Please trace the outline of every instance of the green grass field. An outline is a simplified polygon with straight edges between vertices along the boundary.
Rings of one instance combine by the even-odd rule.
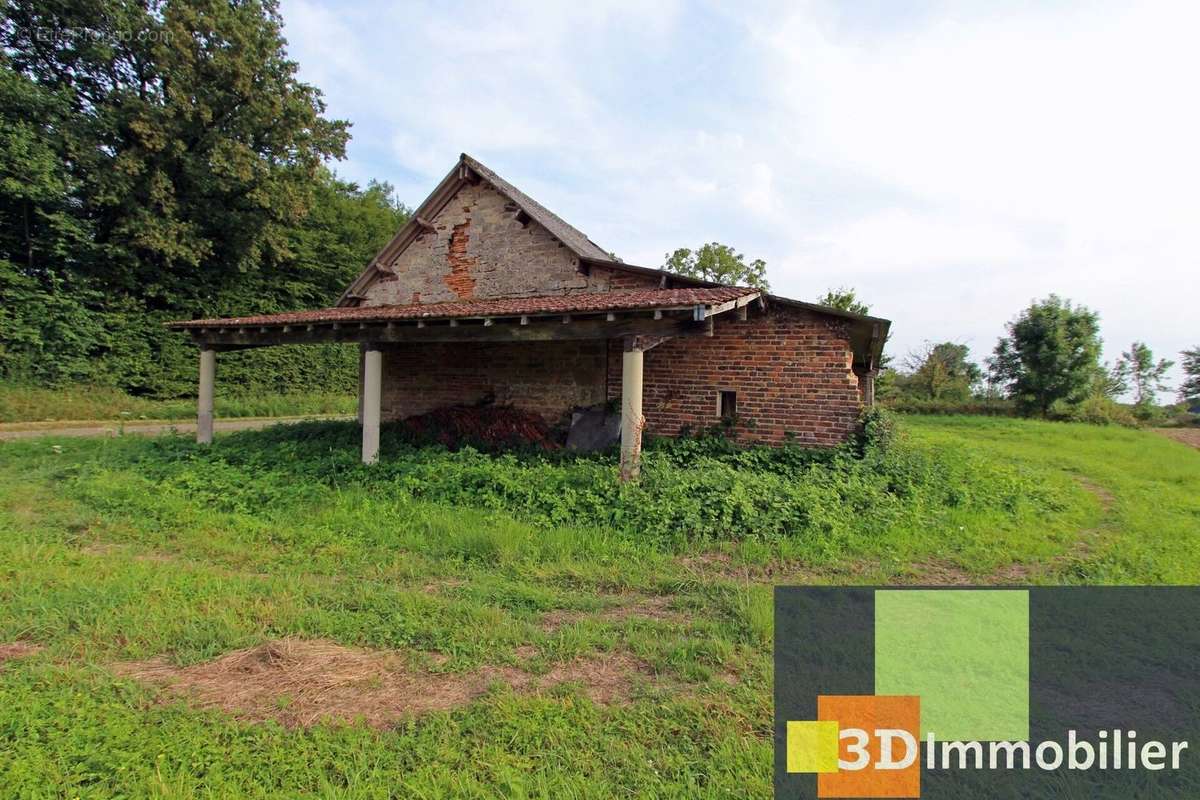
[[[1200,580],[1200,452],[1147,432],[994,418],[903,419],[904,441],[883,456],[814,458],[800,451],[738,452],[691,443],[650,447],[641,484],[622,488],[611,456],[451,453],[385,437],[385,461],[373,468],[359,466],[354,424],[317,423],[229,435],[205,451],[181,437],[0,442],[0,660],[0,739],[0,785],[13,797],[770,797],[772,585],[782,583],[1192,583]]]
[[[159,400],[131,396],[116,389],[105,387],[79,386],[51,389],[0,384],[0,423],[16,423],[109,420],[135,421],[140,420],[194,420],[197,412],[195,399]],[[357,399],[351,395],[319,393],[297,393],[239,397],[217,395],[214,399],[215,411],[218,418],[247,417],[267,417],[354,414],[357,409]]]

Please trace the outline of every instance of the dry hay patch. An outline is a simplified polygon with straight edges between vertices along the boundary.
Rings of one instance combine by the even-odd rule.
[[[7,661],[27,657],[35,654],[43,649],[41,646],[27,642],[19,641],[0,643],[0,665]]]
[[[404,654],[347,647],[330,641],[288,638],[229,653],[212,661],[186,667],[174,666],[164,659],[114,664],[115,673],[165,688],[203,708],[218,708],[251,721],[275,720],[288,727],[309,726],[321,721],[350,722],[360,720],[373,727],[386,727],[402,719],[460,707],[485,694],[492,685],[505,685],[519,692],[535,692],[563,684],[580,684],[583,693],[595,702],[604,704],[626,702],[639,682],[652,676],[646,664],[626,654],[577,659],[555,666],[541,676],[513,666],[485,666],[468,673],[436,673],[415,668]]]
[[[735,561],[732,555],[722,552],[711,552],[680,557],[675,560],[685,570],[699,580],[729,580],[741,583],[763,583],[773,585],[800,584],[806,585],[834,581],[841,577],[846,577],[840,569],[821,570],[798,561],[772,561],[754,564]],[[852,565],[848,574],[861,571]]]
[[[623,598],[617,604],[591,612],[563,609],[553,610],[542,615],[540,626],[544,632],[552,632],[564,626],[586,620],[594,620],[604,622],[621,622],[631,620],[647,620],[677,625],[686,625],[691,621],[689,615],[677,610],[670,608],[671,598],[666,596],[633,596]]]

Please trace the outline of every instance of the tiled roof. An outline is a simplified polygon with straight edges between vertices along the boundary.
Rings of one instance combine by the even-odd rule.
[[[656,289],[621,292],[587,293],[562,296],[544,296],[514,299],[502,299],[430,304],[341,307],[231,318],[175,321],[167,324],[173,329],[226,326],[258,326],[338,322],[342,321],[369,322],[396,320],[468,318],[642,310],[719,304],[758,294],[757,290],[739,287],[717,287],[711,288]]]

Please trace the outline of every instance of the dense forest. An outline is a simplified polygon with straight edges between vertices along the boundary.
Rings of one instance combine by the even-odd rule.
[[[195,392],[195,349],[161,328],[165,320],[329,305],[402,223],[407,213],[384,182],[364,187],[340,180],[326,165],[343,157],[350,124],[326,117],[321,91],[300,81],[287,53],[274,0],[230,4],[192,0],[67,3],[18,0],[6,3],[0,30],[0,381],[48,386],[78,383],[113,386],[135,395],[170,398]],[[357,351],[341,346],[251,350],[221,359],[225,385],[260,391],[355,388]]]

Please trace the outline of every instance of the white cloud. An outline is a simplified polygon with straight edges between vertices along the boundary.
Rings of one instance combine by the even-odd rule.
[[[353,178],[390,178],[410,204],[419,201],[465,149],[630,261],[656,265],[667,250],[719,239],[766,261],[776,290],[809,299],[832,285],[852,285],[895,323],[895,345],[902,350],[928,338],[967,339],[981,357],[1010,318],[1030,299],[1056,290],[1099,309],[1112,354],[1141,337],[1166,357],[1200,339],[1191,308],[1200,250],[1200,105],[1194,99],[1200,52],[1194,45],[1200,6],[1181,2],[933,6],[920,13],[893,3],[871,15],[834,1],[737,8],[674,3],[511,3],[498,14],[493,4],[329,7],[312,0],[284,0],[286,31],[305,78],[325,89],[332,113],[355,121],[350,162],[339,169]]]

